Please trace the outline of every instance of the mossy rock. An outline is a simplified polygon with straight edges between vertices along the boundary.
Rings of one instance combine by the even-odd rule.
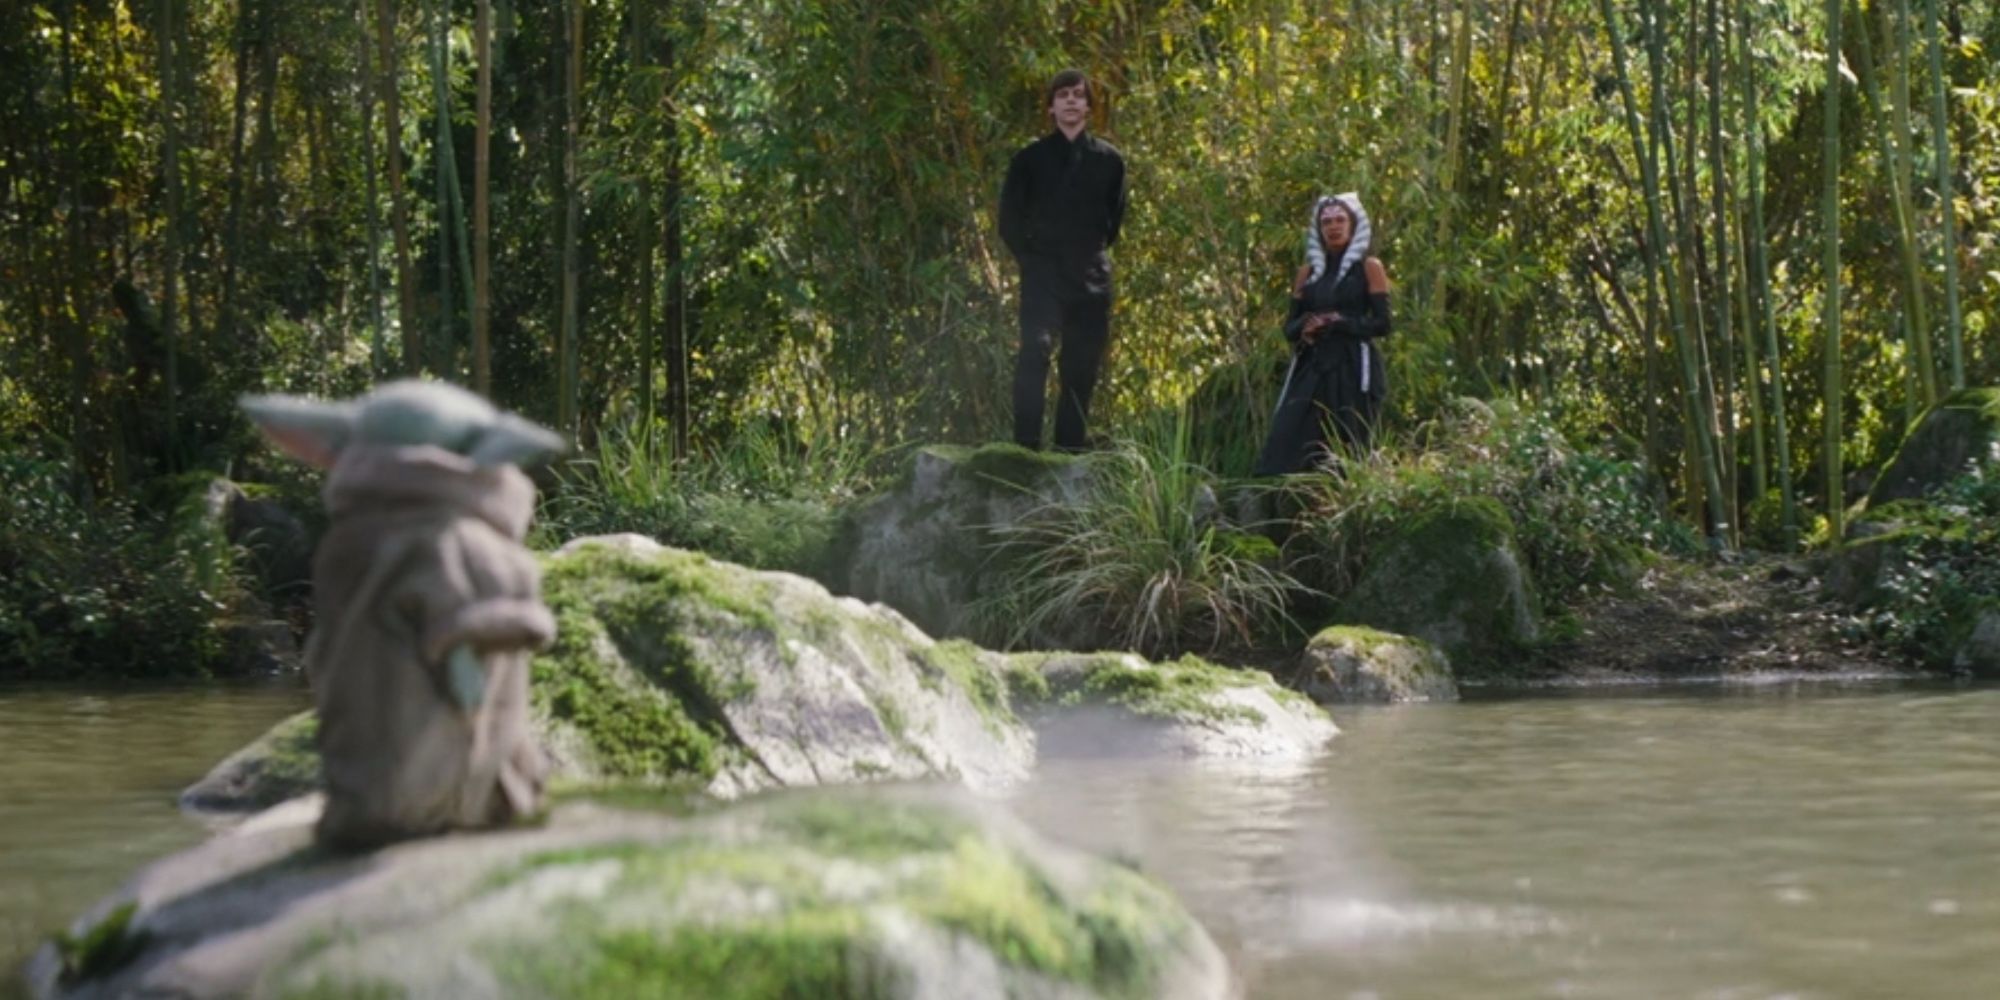
[[[322,787],[320,760],[316,745],[317,715],[309,709],[285,719],[251,743],[216,765],[204,778],[181,793],[179,800],[181,807],[194,810],[250,810],[261,809]]]
[[[493,997],[828,998],[1049,997],[1202,1000],[1232,996],[1231,978],[1218,949],[1170,893],[1132,870],[1049,843],[991,804],[919,788],[782,793],[691,817],[578,803],[559,805],[542,828],[416,840],[364,855],[324,854],[309,846],[314,808],[293,808],[155,864],[71,929],[75,939],[123,909],[119,939],[132,945],[90,977],[63,978],[56,948],[43,948],[29,967],[37,997]]]
[[[1305,758],[1319,753],[1338,730],[1321,709],[1299,693],[1283,688],[1264,670],[1226,668],[1192,656],[1154,664],[1132,653],[1022,653],[1006,656],[1006,671],[1015,706],[1034,724],[1043,757],[1154,755],[1222,757]]]
[[[895,488],[849,511],[824,578],[837,591],[890,605],[932,636],[965,638],[995,646],[1001,639],[976,613],[980,602],[993,596],[1001,578],[1000,527],[1017,523],[1043,504],[1078,501],[1090,478],[1089,458],[1035,451],[1004,443],[977,448],[937,445],[915,451]]]
[[[1332,626],[1313,636],[1302,656],[1298,688],[1317,701],[1325,703],[1364,702],[1456,701],[1460,695],[1444,652],[1424,640],[1359,626]]]
[[[1954,669],[1985,679],[2000,678],[2000,597],[1987,596],[1970,602],[1956,614],[1949,642],[1951,664]]]
[[[531,663],[531,701],[538,738],[550,754],[557,784],[636,781],[691,786],[726,797],[761,788],[890,779],[944,778],[993,789],[1023,779],[1033,761],[1032,736],[1009,709],[1001,676],[954,643],[936,643],[894,613],[833,595],[816,583],[794,575],[752,570],[628,535],[579,540],[544,559],[543,597],[558,623],[555,643]],[[232,758],[189,792],[191,804],[214,809],[249,809],[306,788],[289,748],[310,746],[311,737],[285,727]]]
[[[906,779],[946,779],[984,790],[1005,787],[1025,778],[1035,758],[1035,737],[1017,709],[1098,705],[1175,736],[1165,744],[1180,752],[1231,755],[1304,753],[1318,748],[1333,729],[1316,706],[1257,671],[1232,671],[1193,658],[1157,665],[1128,654],[1065,657],[1000,655],[962,640],[935,641],[891,609],[833,596],[815,582],[788,574],[756,571],[659,545],[641,535],[582,538],[544,559],[543,596],[558,624],[555,643],[532,659],[530,696],[537,738],[552,759],[554,784],[560,789],[638,783],[733,797],[764,788]],[[244,810],[297,794],[317,784],[308,713],[287,721],[218,768],[185,795],[190,807]]]
[[[1362,625],[1423,639],[1443,650],[1461,680],[1504,671],[1511,660],[1538,640],[1540,633],[1538,598],[1515,541],[1512,520],[1497,501],[1481,496],[1417,515],[1386,540],[1370,560],[1357,583],[1341,601],[1330,624]]]
[[[1897,453],[1870,490],[1868,499],[1871,506],[1901,499],[1919,498],[1963,474],[1973,462],[2000,463],[2000,387],[1962,389],[1952,394],[1926,414],[1902,444]]]

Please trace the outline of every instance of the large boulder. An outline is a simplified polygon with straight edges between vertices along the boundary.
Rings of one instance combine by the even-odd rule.
[[[261,596],[280,609],[303,604],[310,598],[313,540],[302,520],[273,500],[252,497],[241,486],[227,479],[217,478],[208,483],[202,500],[206,517],[220,529],[227,540],[247,557],[247,567],[258,583]]]
[[[1044,504],[1078,502],[1088,484],[1090,473],[1086,458],[1028,450],[1012,444],[994,444],[975,449],[939,445],[918,450],[898,485],[850,513],[830,562],[829,579],[837,590],[894,607],[929,634],[997,644],[997,629],[979,620],[978,604],[996,593],[1003,526],[1015,524]]]
[[[1155,664],[1131,653],[1100,653],[1016,653],[1003,658],[1015,704],[1036,729],[1041,754],[1046,757],[1165,755],[1184,757],[1302,759],[1318,754],[1338,731],[1324,711],[1303,696],[1280,686],[1265,671],[1222,667],[1192,656]]]
[[[1231,976],[1215,944],[1166,891],[1130,869],[1056,846],[988,804],[931,790],[900,789],[791,792],[692,816],[566,801],[538,828],[415,840],[359,856],[323,853],[310,844],[318,800],[299,799],[203,845],[157,862],[39,951],[29,964],[30,985],[38,998],[171,997],[646,997],[1051,998],[1144,997],[1202,1000],[1232,996]]]
[[[1036,735],[1015,708],[1101,706],[1163,736],[1164,745],[1186,753],[1291,755],[1316,750],[1333,731],[1323,712],[1258,672],[1230,671],[1191,660],[1155,665],[1135,656],[1065,657],[990,652],[963,640],[934,641],[892,609],[831,595],[817,583],[790,574],[752,570],[660,545],[639,535],[578,539],[544,561],[544,597],[558,623],[556,643],[533,660],[531,698],[538,737],[550,754],[557,784],[672,783],[727,798],[761,788],[942,777],[978,789],[999,789],[1024,777],[1034,762]],[[311,790],[317,783],[309,716],[300,716],[230,758],[183,796],[189,807],[250,809]],[[1102,665],[1103,670],[1064,667],[1072,662]],[[1039,723],[1062,713],[1028,712]]]
[[[1868,498],[1872,506],[1900,499],[1917,499],[1964,473],[1973,462],[2000,463],[2000,387],[1962,389],[1952,394],[1927,413],[1905,440],[1896,455],[1875,482]]]
[[[1510,658],[1539,638],[1538,602],[1530,575],[1515,544],[1512,521],[1498,502],[1482,496],[1415,516],[1387,539],[1369,559],[1360,579],[1337,607],[1333,624],[1363,625],[1426,640],[1444,651],[1460,680],[1503,669]]]
[[[1314,700],[1325,703],[1366,702],[1456,701],[1460,696],[1447,659],[1440,649],[1421,639],[1358,626],[1332,626],[1313,636],[1302,656],[1298,687]]]
[[[1864,608],[1875,605],[1889,595],[1887,588],[1894,579],[1910,571],[1912,564],[1911,553],[1927,538],[1927,529],[1920,526],[1895,525],[1888,530],[1866,534],[1842,545],[1825,556],[1820,577],[1821,590],[1825,595],[1851,607]]]
[[[1033,735],[1008,709],[1004,681],[951,644],[938,644],[890,610],[835,596],[813,581],[790,574],[752,570],[629,535],[576,540],[544,560],[543,597],[558,621],[556,642],[532,661],[531,697],[536,728],[560,783],[673,782],[727,797],[762,788],[885,779],[948,778],[979,788],[996,788],[1024,778],[1033,760]],[[186,804],[214,809],[252,808],[314,787],[317,770],[264,760],[275,753],[288,761],[304,730],[294,721],[224,763],[184,795]]]

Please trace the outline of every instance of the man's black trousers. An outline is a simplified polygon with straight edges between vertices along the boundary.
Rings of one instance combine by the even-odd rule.
[[[1013,387],[1014,437],[1017,443],[1034,450],[1040,447],[1051,353],[1060,337],[1060,353],[1057,359],[1059,385],[1054,436],[1057,450],[1083,451],[1090,402],[1108,340],[1110,294],[1084,293],[1064,296],[1038,282],[1024,281],[1020,301],[1020,340]]]

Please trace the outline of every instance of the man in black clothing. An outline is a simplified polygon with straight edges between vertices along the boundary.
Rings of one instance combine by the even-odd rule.
[[[1059,390],[1054,440],[1058,450],[1082,450],[1089,404],[1107,344],[1112,275],[1107,250],[1117,240],[1126,205],[1124,161],[1116,149],[1085,131],[1091,103],[1091,84],[1081,71],[1069,68],[1056,76],[1048,88],[1048,107],[1056,129],[1014,155],[1001,192],[999,232],[1021,268],[1020,336],[1013,390],[1015,441],[1033,450],[1040,447],[1050,353],[1060,331]]]

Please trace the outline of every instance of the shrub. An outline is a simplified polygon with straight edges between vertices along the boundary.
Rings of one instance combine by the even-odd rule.
[[[545,495],[531,542],[544,549],[581,535],[636,531],[673,546],[703,551],[715,557],[757,568],[816,574],[838,531],[839,507],[867,488],[879,454],[850,440],[823,433],[799,439],[760,421],[748,424],[723,443],[683,462],[674,461],[667,432],[655,425],[635,422],[609,428],[599,436],[594,452],[559,469],[557,485]]]
[[[1547,418],[1505,400],[1492,404],[1460,399],[1448,412],[1401,438],[1382,441],[1372,455],[1347,461],[1338,474],[1297,477],[1288,487],[1300,508],[1299,529],[1287,548],[1295,572],[1314,587],[1334,595],[1346,592],[1363,570],[1374,547],[1400,520],[1474,496],[1494,497],[1506,508],[1539,593],[1558,603],[1590,585],[1623,583],[1643,549],[1693,554],[1701,548],[1690,529],[1663,518],[1644,470],[1638,464],[1572,447]]]
[[[2000,549],[2000,462],[1976,463],[1964,474],[1934,491],[1923,505],[1897,503],[1896,517],[1919,529],[1908,534],[1904,559],[1882,577],[1881,594],[1865,622],[1871,631],[1913,655],[1945,667],[1954,647],[1954,634],[1981,599],[2000,598],[2000,561],[1993,557]]]
[[[87,675],[178,676],[207,674],[220,665],[224,652],[222,622],[244,600],[245,586],[218,526],[205,515],[201,489],[182,489],[157,513],[118,500],[86,507],[70,493],[71,471],[63,465],[8,452],[0,454],[0,490],[9,500],[0,511],[0,676],[71,677]]]
[[[1063,636],[1076,646],[1116,646],[1160,659],[1191,650],[1252,646],[1294,627],[1286,609],[1302,587],[1280,567],[1275,546],[1259,535],[1232,527],[1221,518],[1211,477],[1190,461],[1190,422],[1184,411],[1167,424],[1150,428],[1094,457],[1092,487],[1080,502],[1046,504],[1015,524],[998,526],[1002,588],[980,613],[1016,645],[1036,636]]]

